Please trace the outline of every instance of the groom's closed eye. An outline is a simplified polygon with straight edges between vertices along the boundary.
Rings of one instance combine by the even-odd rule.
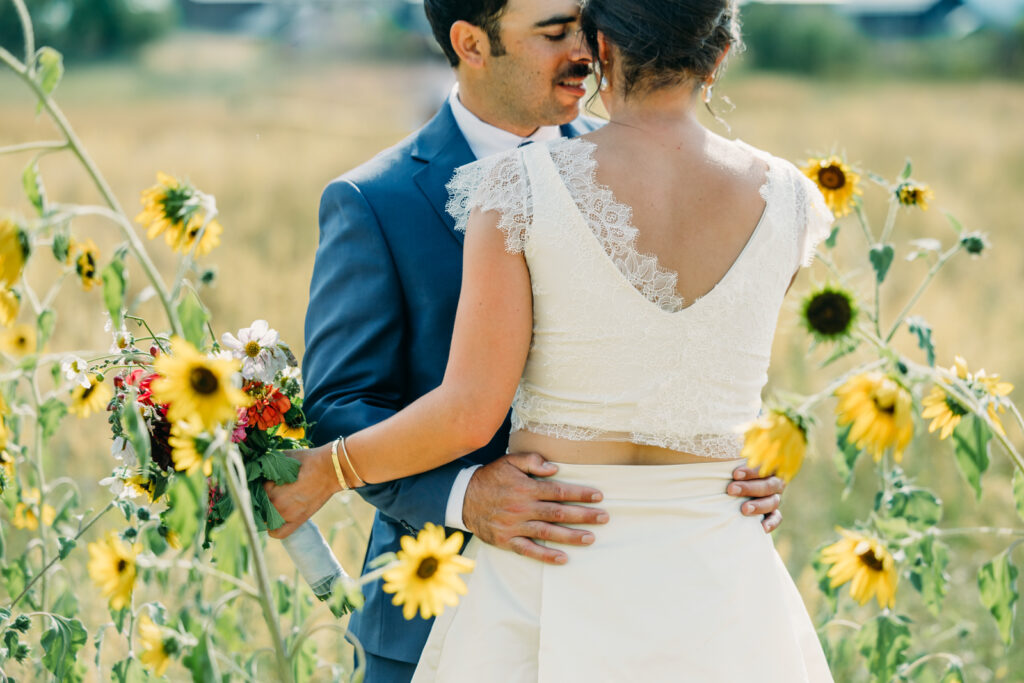
[[[578,21],[576,17],[565,15],[558,15],[533,24],[536,29],[550,29],[550,31],[541,33],[542,36],[553,42],[557,42],[577,33],[578,29],[574,28]]]

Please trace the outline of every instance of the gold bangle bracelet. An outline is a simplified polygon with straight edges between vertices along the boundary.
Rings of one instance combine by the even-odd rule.
[[[331,453],[332,460],[337,479],[341,488],[342,492],[350,489],[344,477],[338,458],[338,443],[343,439],[340,437],[332,442]]]
[[[360,485],[366,485],[366,482],[359,476],[354,467],[346,448],[344,437],[339,437],[342,452],[346,462],[354,477]]]

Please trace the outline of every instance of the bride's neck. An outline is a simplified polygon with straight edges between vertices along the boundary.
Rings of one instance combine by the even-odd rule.
[[[694,132],[703,128],[697,119],[696,112],[696,95],[692,87],[680,86],[659,89],[649,93],[631,94],[628,98],[616,95],[606,98],[605,107],[609,114],[609,122],[639,129],[652,133],[677,133]]]

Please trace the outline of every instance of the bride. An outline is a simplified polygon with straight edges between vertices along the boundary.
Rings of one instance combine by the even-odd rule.
[[[488,443],[513,404],[510,452],[536,451],[559,464],[558,479],[600,488],[610,520],[590,547],[574,549],[566,566],[547,565],[472,539],[465,552],[477,561],[465,599],[436,619],[414,681],[540,681],[609,680],[729,682],[752,679],[790,683],[832,681],[810,618],[793,583],[758,519],[743,517],[724,490],[739,459],[742,426],[758,416],[777,316],[788,285],[828,231],[832,219],[815,187],[792,164],[743,143],[716,136],[697,121],[697,101],[707,97],[729,50],[739,39],[733,2],[719,0],[589,0],[582,5],[581,28],[594,58],[609,124],[583,137],[535,144],[461,168],[451,182],[449,209],[466,233],[462,287],[449,360],[442,385],[383,422],[343,438],[342,476],[349,485],[390,480],[435,468]]]

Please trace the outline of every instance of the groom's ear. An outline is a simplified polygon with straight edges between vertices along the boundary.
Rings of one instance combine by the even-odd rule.
[[[485,31],[479,27],[460,19],[451,26],[449,37],[453,48],[459,58],[460,62],[474,68],[483,67],[485,55],[490,53],[489,40]]]

